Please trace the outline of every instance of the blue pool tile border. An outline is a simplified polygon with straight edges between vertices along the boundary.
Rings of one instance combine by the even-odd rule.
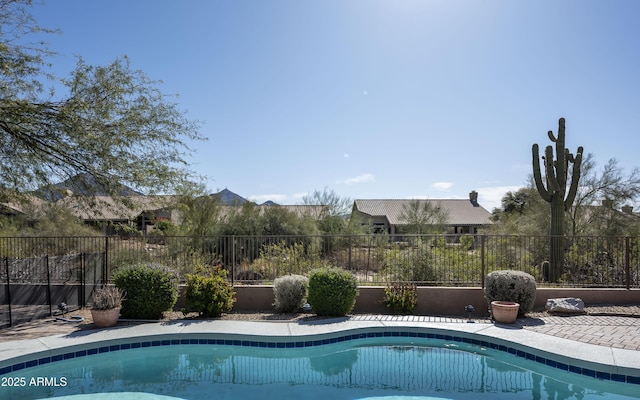
[[[568,372],[603,380],[640,385],[640,376],[623,375],[575,366],[549,359],[515,348],[483,340],[446,334],[408,331],[376,331],[374,332],[364,332],[317,340],[291,341],[255,341],[243,340],[190,338],[141,341],[96,347],[83,350],[73,351],[48,357],[36,358],[0,368],[0,375],[4,375],[24,370],[24,369],[59,361],[105,353],[134,349],[165,346],[186,345],[212,345],[286,349],[295,348],[314,347],[367,338],[400,337],[433,339],[451,342],[457,342],[470,344],[505,352],[524,359]]]

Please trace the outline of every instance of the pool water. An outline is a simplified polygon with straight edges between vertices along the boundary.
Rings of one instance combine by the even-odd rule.
[[[375,399],[498,399],[502,398],[553,399],[619,399],[640,398],[640,389],[638,385],[599,380],[545,366],[509,354],[471,344],[419,338],[365,338],[346,342],[302,348],[264,348],[223,345],[178,345],[132,349],[81,357],[25,369],[1,376],[26,384],[0,387],[0,399],[25,399],[58,398],[79,400],[94,399],[249,399]]]

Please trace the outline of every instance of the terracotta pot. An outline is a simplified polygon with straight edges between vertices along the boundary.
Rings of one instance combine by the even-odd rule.
[[[120,312],[120,307],[117,308],[101,310],[95,309],[91,309],[91,313],[94,326],[98,328],[102,328],[114,326],[117,324]]]
[[[491,306],[492,314],[493,318],[496,322],[512,324],[516,321],[519,309],[519,303],[503,301],[492,301]]]

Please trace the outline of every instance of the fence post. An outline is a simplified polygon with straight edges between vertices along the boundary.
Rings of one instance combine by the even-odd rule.
[[[631,280],[630,259],[630,237],[626,236],[628,237],[625,237],[625,271],[626,289],[629,290],[631,286]]]
[[[45,258],[47,277],[47,299],[49,306],[50,312],[50,316],[53,316],[52,303],[51,286],[50,271],[49,260],[49,256],[47,255],[46,254]]]
[[[235,251],[235,246],[236,242],[235,235],[232,235],[231,238],[232,243],[231,244],[231,255],[232,259],[231,270],[231,283],[232,287],[234,285],[235,273],[235,262],[236,258]]]
[[[352,235],[349,235],[349,241],[348,260],[348,269],[351,270],[352,270],[352,253],[353,245],[352,241],[353,237]]]
[[[9,321],[9,327],[13,326],[12,323],[12,317],[11,296],[10,284],[9,267],[9,259],[8,257],[4,257],[6,273],[7,275],[7,293]]]
[[[105,236],[105,253],[103,269],[102,280],[102,285],[107,284],[109,276],[108,277],[109,263],[109,245],[108,236]]]
[[[484,289],[485,287],[485,273],[486,269],[485,260],[485,249],[486,235],[482,235],[481,238],[481,288]]]
[[[81,253],[80,284],[79,296],[78,303],[80,308],[86,307],[85,306],[86,284],[86,253]]]

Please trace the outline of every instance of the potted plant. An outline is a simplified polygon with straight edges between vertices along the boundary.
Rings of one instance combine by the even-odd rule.
[[[531,275],[522,271],[506,270],[492,271],[486,276],[485,283],[485,296],[489,304],[492,317],[496,322],[505,323],[514,323],[518,316],[524,316],[533,309],[536,292],[535,278]]]
[[[507,301],[491,301],[491,312],[493,319],[497,322],[502,323],[506,323],[511,324],[515,322],[517,318],[520,305],[519,303]]]
[[[114,326],[116,325],[120,314],[120,310],[125,296],[122,290],[114,286],[105,286],[94,290],[92,297],[92,304],[91,313],[94,325],[99,328]]]

